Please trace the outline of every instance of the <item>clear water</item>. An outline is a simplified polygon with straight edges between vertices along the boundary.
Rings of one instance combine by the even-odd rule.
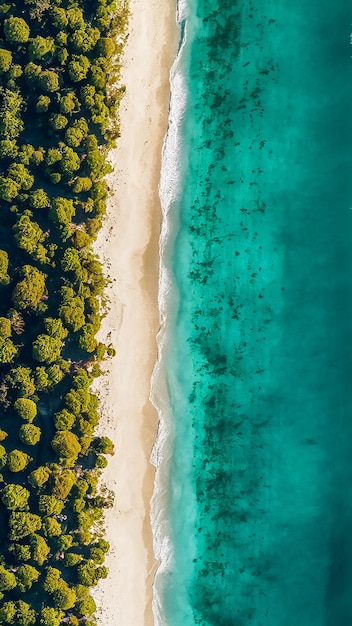
[[[153,397],[158,406],[161,420],[159,439],[154,456],[158,471],[153,507],[156,549],[162,563],[155,580],[155,622],[164,626],[298,626],[349,626],[352,622],[352,314],[352,49],[350,42],[352,7],[344,0],[323,4],[318,0],[300,0],[296,3],[189,0],[179,6],[182,46],[173,74],[169,132],[165,147],[161,193],[164,209],[160,302],[163,323],[159,338],[160,360],[155,372]]]

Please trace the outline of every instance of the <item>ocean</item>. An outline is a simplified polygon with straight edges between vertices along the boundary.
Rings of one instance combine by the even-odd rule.
[[[344,0],[326,3],[316,0],[298,0],[294,2],[215,0],[180,0],[177,10],[181,46],[172,71],[168,134],[164,143],[160,193],[164,217],[160,241],[160,309],[159,356],[153,376],[151,397],[160,414],[159,432],[152,459],[158,469],[152,507],[155,552],[160,561],[154,584],[154,613],[156,626],[350,626],[352,622],[352,75],[352,5]]]

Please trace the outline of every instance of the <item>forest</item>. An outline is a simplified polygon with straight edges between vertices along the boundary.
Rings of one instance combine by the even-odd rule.
[[[127,34],[128,3],[114,0],[25,0],[0,3],[0,363],[0,624],[56,626],[60,624],[94,626],[96,606],[90,590],[108,573],[104,561],[109,545],[104,536],[103,511],[112,504],[112,496],[99,479],[114,446],[108,437],[94,435],[99,420],[98,399],[91,389],[91,382],[101,375],[101,362],[115,352],[113,348],[95,340],[105,309],[104,291],[107,279],[92,246],[104,219],[109,191],[105,178],[110,171],[108,152],[119,137],[118,110],[125,88],[119,85],[121,55]]]

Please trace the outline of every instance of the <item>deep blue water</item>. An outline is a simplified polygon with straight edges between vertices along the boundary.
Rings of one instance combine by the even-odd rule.
[[[165,213],[162,258],[168,281],[161,282],[163,321],[158,385],[164,389],[158,400],[164,442],[159,445],[158,487],[154,505],[156,536],[162,562],[155,584],[155,623],[167,626],[324,626],[349,626],[352,622],[352,226],[352,49],[350,42],[352,7],[344,0],[323,4],[317,0],[247,2],[228,0],[189,0],[179,8],[182,47],[174,73],[169,135],[165,146],[162,197]],[[174,186],[174,194],[164,194],[168,176]]]

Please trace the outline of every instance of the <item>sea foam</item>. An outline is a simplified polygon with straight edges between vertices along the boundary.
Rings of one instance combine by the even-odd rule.
[[[182,71],[182,60],[185,44],[187,40],[186,30],[187,3],[183,0],[177,4],[176,20],[180,30],[180,43],[178,53],[170,73],[170,98],[168,128],[162,151],[162,164],[159,190],[162,212],[162,223],[159,244],[160,263],[159,268],[159,294],[158,299],[160,322],[160,327],[157,337],[158,355],[152,376],[150,400],[158,411],[159,421],[157,438],[151,454],[151,462],[156,468],[154,491],[151,503],[151,520],[155,555],[159,562],[159,567],[156,573],[154,584],[153,613],[156,626],[161,626],[165,623],[162,607],[162,595],[165,582],[172,563],[173,551],[169,525],[167,517],[168,469],[172,447],[172,435],[173,431],[171,410],[165,374],[165,363],[167,356],[168,335],[173,313],[177,307],[177,293],[172,280],[171,260],[173,239],[177,230],[177,203],[181,187],[182,175],[181,157],[182,143],[181,124],[187,101],[186,83]]]

